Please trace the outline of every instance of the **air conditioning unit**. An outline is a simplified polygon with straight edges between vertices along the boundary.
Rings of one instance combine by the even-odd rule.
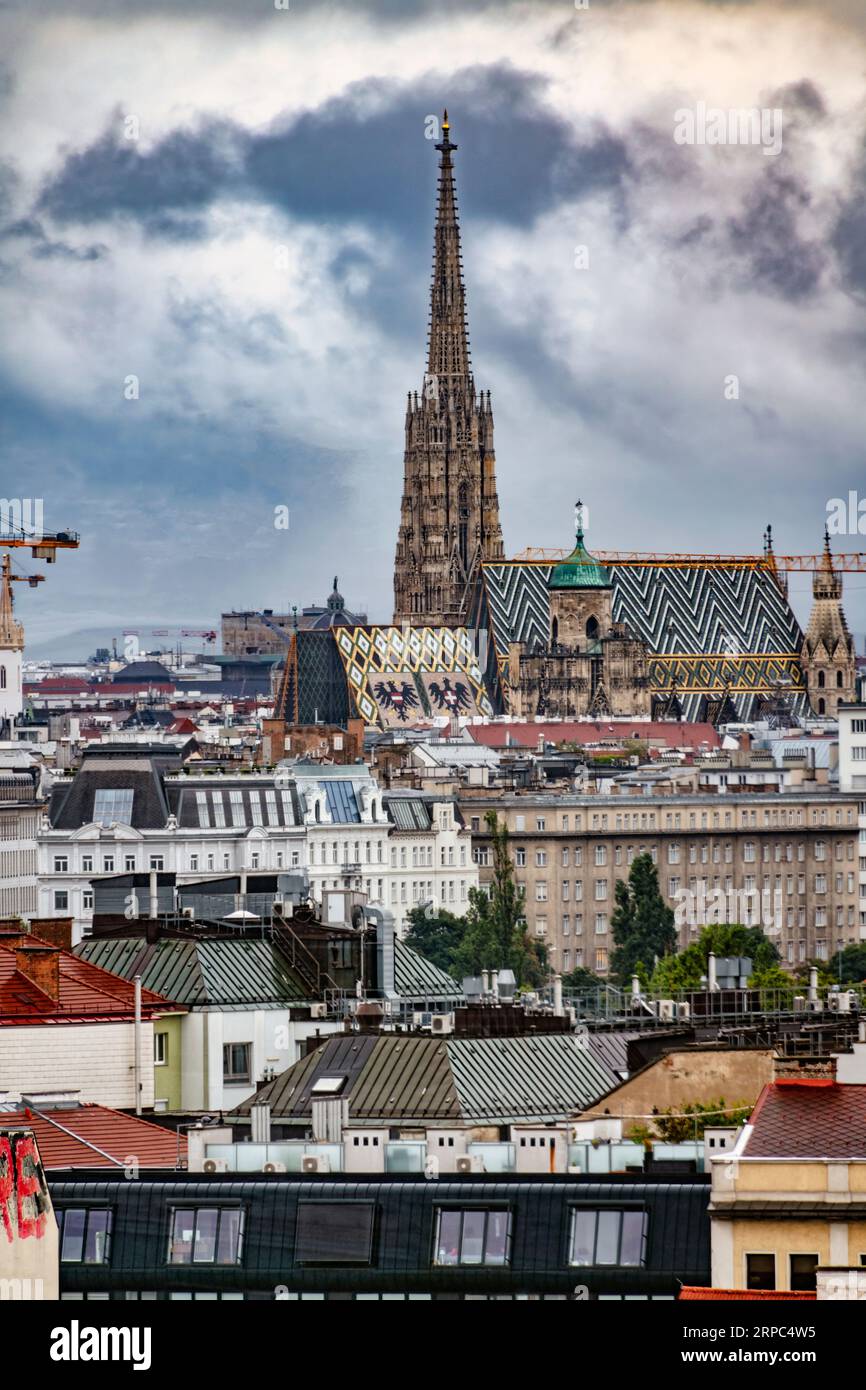
[[[679,1020],[688,1020],[690,1017],[690,1005],[686,1002],[678,1002],[676,1008],[676,1015]]]
[[[310,1008],[310,1015],[311,1019],[323,1019],[327,1017],[327,1005],[323,1002],[313,1002]]]
[[[265,1173],[284,1173],[287,1171],[286,1164],[279,1162],[269,1161],[264,1164],[262,1171]]]
[[[227,1160],[222,1158],[215,1159],[213,1158],[204,1159],[203,1166],[203,1173],[210,1174],[229,1172],[229,1165]]]
[[[459,1174],[466,1174],[484,1172],[485,1168],[483,1158],[480,1154],[459,1156],[456,1160],[456,1172]]]
[[[432,1034],[451,1034],[454,1030],[454,1016],[452,1012],[447,1014],[435,1014],[430,1017],[430,1026]]]
[[[328,1156],[324,1154],[306,1155],[302,1157],[302,1172],[307,1174],[326,1173],[330,1172],[330,1165]]]
[[[284,916],[284,903],[280,900],[275,900],[272,905],[272,914],[275,915]]]
[[[674,1000],[668,999],[663,999],[658,1001],[657,1006],[657,1016],[660,1020],[669,1021],[673,1021],[676,1015],[676,1004]]]
[[[800,1012],[804,1012],[806,1008],[806,996],[793,996],[793,1009],[795,1013]]]
[[[852,999],[856,998],[852,991],[844,990],[831,992],[828,996],[827,1004],[830,1011],[845,1013],[850,1012],[852,1008]]]

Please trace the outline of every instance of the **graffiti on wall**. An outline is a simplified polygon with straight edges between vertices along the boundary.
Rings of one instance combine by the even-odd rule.
[[[7,1243],[30,1238],[41,1239],[45,1233],[50,1205],[44,1173],[32,1132],[26,1130],[14,1131],[0,1132],[0,1233],[0,1248],[3,1242],[3,1231]]]

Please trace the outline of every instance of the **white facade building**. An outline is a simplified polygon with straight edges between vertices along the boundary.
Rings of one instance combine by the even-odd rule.
[[[866,941],[866,702],[840,703],[838,710],[839,734],[839,790],[858,796],[859,856],[859,898],[858,907],[860,939]]]
[[[478,867],[472,862],[471,839],[453,800],[414,793],[383,793],[366,767],[284,763],[272,774],[222,775],[181,771],[178,757],[167,750],[114,744],[87,748],[80,771],[55,782],[49,811],[39,832],[39,916],[72,916],[74,941],[86,934],[93,913],[93,877],[151,871],[174,873],[181,884],[225,874],[308,871],[312,897],[320,904],[326,889],[353,889],[365,893],[369,902],[389,907],[400,932],[412,907],[430,901],[460,916],[468,906],[469,890],[478,885]]]
[[[38,861],[37,834],[44,801],[39,790],[40,768],[28,752],[17,745],[0,748],[0,918],[36,916],[38,912]]]

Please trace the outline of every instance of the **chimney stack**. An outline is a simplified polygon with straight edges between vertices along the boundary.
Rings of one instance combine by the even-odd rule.
[[[50,945],[28,945],[15,946],[15,956],[16,970],[30,981],[41,991],[55,1002],[59,1002],[60,994],[60,950]]]

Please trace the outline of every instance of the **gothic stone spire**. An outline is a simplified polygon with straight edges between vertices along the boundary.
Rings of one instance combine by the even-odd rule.
[[[452,154],[458,147],[452,140],[446,111],[441,128],[438,201],[435,227],[427,367],[421,393],[410,393],[407,409],[403,499],[395,562],[395,622],[429,626],[456,625],[464,622],[481,561],[504,558],[496,487],[492,413],[489,391],[476,394],[471,368]]]

